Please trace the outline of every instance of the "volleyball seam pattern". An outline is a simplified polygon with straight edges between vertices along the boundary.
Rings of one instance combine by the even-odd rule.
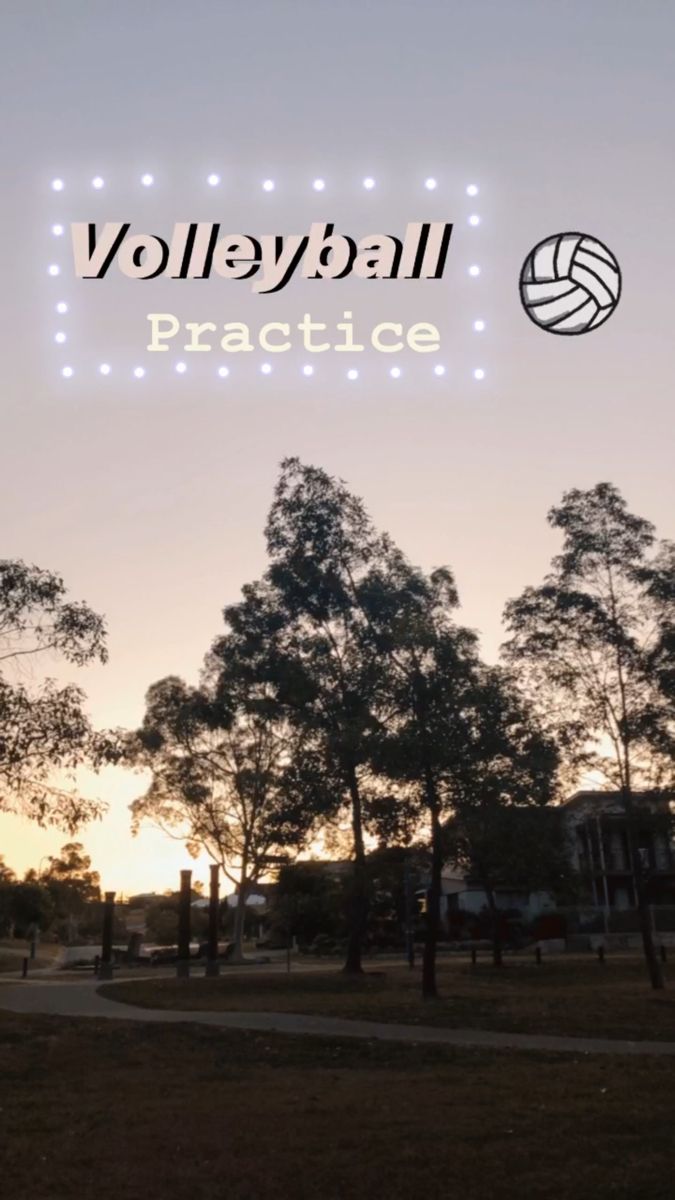
[[[520,276],[520,294],[523,307],[532,321],[548,332],[570,336],[585,333],[602,325],[616,308],[621,295],[622,279],[618,262],[610,250],[597,239],[581,232],[568,232],[549,237],[538,243],[525,259]]]

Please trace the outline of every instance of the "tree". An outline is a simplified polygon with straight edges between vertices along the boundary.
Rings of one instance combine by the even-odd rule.
[[[178,945],[180,893],[172,892],[161,897],[148,906],[145,917],[146,934],[149,939],[161,945]],[[200,939],[206,935],[208,927],[208,914],[202,909],[193,908],[191,912],[191,937]],[[191,892],[193,900],[199,898],[194,887]]]
[[[40,883],[46,887],[51,897],[56,920],[65,923],[68,940],[72,941],[78,923],[100,900],[100,879],[98,873],[91,870],[91,859],[84,850],[84,846],[78,842],[70,842],[62,847],[58,856],[49,856],[48,865],[40,876]]]
[[[335,940],[343,937],[346,929],[344,880],[331,874],[323,862],[301,861],[280,868],[272,909],[272,926],[281,932],[288,943],[293,936],[304,946],[309,946],[319,935]]]
[[[300,847],[311,830],[313,815],[307,804],[305,769],[311,774],[311,756],[303,757],[302,736],[274,714],[270,708],[238,693],[231,674],[225,686],[213,660],[200,688],[192,688],[176,677],[168,677],[149,688],[143,726],[134,737],[130,753],[138,765],[148,767],[153,775],[148,791],[131,805],[134,829],[147,818],[174,836],[180,836],[194,855],[203,849],[220,866],[237,891],[234,940],[236,957],[241,957],[246,898],[252,886],[269,868],[269,856]]]
[[[102,749],[83,710],[84,694],[74,685],[59,686],[47,678],[36,688],[29,688],[19,673],[27,662],[46,654],[55,654],[78,667],[95,660],[106,662],[104,620],[83,603],[68,600],[65,585],[58,575],[15,560],[0,560],[0,810],[20,812],[42,824],[56,824],[71,830],[101,812],[101,805],[53,784],[54,773],[68,773],[88,758],[95,762]]]
[[[423,997],[430,1000],[437,995],[436,957],[440,923],[441,883],[445,852],[443,826],[453,813],[454,783],[471,740],[479,662],[476,635],[453,621],[458,598],[453,576],[447,568],[436,570],[429,576],[411,566],[401,554],[390,547],[382,570],[371,578],[364,599],[368,635],[386,672],[390,714],[380,725],[372,756],[374,767],[410,789],[420,818],[429,830],[431,858],[427,904],[422,986]]]
[[[10,908],[11,920],[15,936],[24,937],[32,936],[36,928],[42,931],[49,929],[54,917],[53,903],[48,889],[37,882],[26,880],[13,884],[10,896]]]
[[[359,974],[368,913],[368,893],[365,840],[368,802],[370,740],[380,716],[382,671],[376,647],[363,636],[365,620],[361,598],[371,572],[388,547],[388,539],[376,533],[361,501],[350,493],[344,484],[321,470],[290,458],[283,462],[265,532],[271,564],[262,582],[245,589],[243,602],[226,610],[226,619],[237,633],[253,679],[265,680],[289,722],[316,745],[316,760],[322,774],[321,790],[349,811],[354,872],[352,904],[345,971]]]
[[[6,936],[11,929],[12,917],[11,903],[12,891],[16,883],[16,877],[14,871],[5,863],[4,858],[0,855],[0,936]]]
[[[530,705],[524,701],[504,672],[494,668],[483,668],[476,675],[476,689],[471,701],[471,721],[464,753],[458,758],[449,781],[453,815],[444,830],[451,861],[478,880],[485,891],[491,921],[494,965],[502,966],[501,921],[495,893],[498,886],[529,891],[560,885],[567,876],[567,853],[563,828],[556,811],[544,808],[555,796],[559,755],[555,743],[543,732]]]
[[[521,805],[500,802],[495,799],[457,810],[445,829],[448,858],[471,879],[477,881],[485,891],[490,920],[494,966],[502,966],[502,923],[495,893],[500,889],[523,892],[550,891],[558,898],[570,899],[574,891],[565,832],[560,810],[554,806],[541,806],[535,803]]]
[[[663,971],[653,941],[648,901],[647,879],[636,844],[636,799],[672,789],[675,759],[673,670],[672,666],[675,584],[675,555],[670,544],[657,545],[653,525],[630,512],[617,488],[606,482],[589,489],[568,491],[548,515],[549,524],[563,533],[563,545],[541,587],[529,587],[506,607],[505,619],[510,636],[504,650],[509,661],[518,667],[565,751],[568,767],[577,774],[583,768],[595,770],[620,795],[625,811],[645,959],[653,988],[664,987]]]

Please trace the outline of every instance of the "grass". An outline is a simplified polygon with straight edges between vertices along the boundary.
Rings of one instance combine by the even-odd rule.
[[[414,1200],[432,1200],[452,1194],[467,1200],[579,1200],[586,1197],[662,1200],[672,1197],[674,1076],[670,1061],[586,1056],[550,1056],[366,1042],[292,1038],[194,1027],[0,1014],[0,1174],[9,1195],[54,1200],[96,1196],[97,1200],[278,1200],[348,1200],[362,1194]]]
[[[12,939],[0,939],[0,973],[21,974],[23,958],[29,956],[30,950],[28,943]],[[44,967],[50,967],[61,951],[60,945],[49,943],[38,943],[36,958],[29,961],[29,971]]]
[[[398,967],[379,972],[369,971],[361,978],[347,979],[338,972],[240,974],[226,969],[218,979],[193,978],[126,981],[101,989],[112,999],[145,1007],[191,1010],[256,1010],[328,1015],[383,1021],[526,1032],[675,1041],[675,988],[654,993],[647,984],[643,963],[636,957],[610,957],[603,966],[590,957],[548,960],[539,968],[530,960],[512,959],[499,971],[487,963],[472,967],[460,962],[442,966],[439,972],[440,999],[429,1002],[420,1000],[420,972]]]

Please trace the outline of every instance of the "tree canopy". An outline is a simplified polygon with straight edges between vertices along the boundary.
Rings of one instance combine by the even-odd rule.
[[[34,684],[27,665],[45,657],[56,657],[79,667],[93,661],[107,661],[105,620],[84,603],[70,600],[63,580],[56,574],[17,560],[0,560],[0,810],[19,812],[43,824],[55,824],[71,830],[102,811],[102,806],[57,783],[85,761],[99,762],[103,743],[95,735],[84,709],[84,692],[73,684],[59,685],[48,677]]]

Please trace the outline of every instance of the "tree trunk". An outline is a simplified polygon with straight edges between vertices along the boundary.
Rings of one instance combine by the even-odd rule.
[[[635,814],[632,794],[629,788],[624,787],[623,792],[624,807],[627,820],[628,845],[633,877],[644,956],[651,985],[654,990],[665,989],[665,979],[662,965],[654,941],[651,916],[640,857],[636,844],[635,829]]]
[[[496,902],[494,892],[489,883],[483,882],[489,909],[491,921],[492,950],[493,964],[496,967],[503,967],[503,950],[501,932],[501,922],[499,910]]]
[[[362,949],[367,927],[368,911],[368,891],[364,841],[363,836],[361,799],[355,767],[350,767],[348,776],[350,796],[354,855],[353,890],[350,904],[349,927],[347,951],[343,971],[348,974],[359,974],[363,973],[362,962]]]
[[[233,950],[229,958],[230,961],[243,962],[243,939],[245,923],[247,884],[248,883],[244,869],[242,873],[237,893],[237,905],[235,912],[233,939]]]
[[[427,780],[427,796],[431,814],[431,840],[432,856],[430,884],[427,895],[426,928],[423,961],[423,970],[422,991],[423,999],[432,999],[437,996],[436,957],[440,918],[441,881],[443,862],[443,851],[441,826],[433,781]]]
[[[656,990],[665,989],[665,979],[662,964],[654,942],[650,909],[644,891],[642,884],[637,884],[638,898],[638,913],[645,959],[652,988]]]

